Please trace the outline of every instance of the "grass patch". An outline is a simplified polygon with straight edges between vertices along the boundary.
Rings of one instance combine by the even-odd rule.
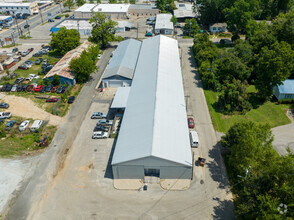
[[[19,46],[23,44],[11,44],[9,45],[4,46],[1,48],[9,48]]]
[[[260,123],[268,123],[272,127],[288,124],[292,121],[288,118],[286,114],[286,109],[293,107],[289,104],[276,104],[268,101],[246,113],[245,115],[238,114],[230,115],[225,115],[220,112],[218,108],[217,102],[217,98],[219,93],[208,90],[204,90],[205,95],[207,102],[212,122],[216,131],[223,132],[227,132],[231,126],[238,122],[249,120]],[[253,90],[256,88],[250,88],[247,90]]]
[[[46,125],[45,127],[41,128],[39,132],[36,133],[30,132],[28,128],[23,132],[19,131],[18,128],[20,123],[25,120],[30,120],[30,124],[29,126],[33,124],[34,119],[25,119],[18,117],[12,117],[11,120],[15,120],[17,122],[12,129],[6,132],[6,137],[1,138],[0,145],[0,158],[10,158],[16,156],[29,155],[43,150],[43,147],[39,147],[39,142],[44,136],[48,136],[49,145],[52,140],[57,129],[56,126],[50,126]],[[6,122],[9,120],[5,120],[5,124]]]
[[[192,39],[194,37],[186,36],[181,37],[184,39]]]

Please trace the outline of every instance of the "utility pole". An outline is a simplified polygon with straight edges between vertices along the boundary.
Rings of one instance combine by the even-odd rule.
[[[139,27],[138,20],[137,22],[137,38],[138,40],[138,35]]]
[[[15,46],[15,42],[14,37],[12,32],[11,34],[13,42],[14,47]]]
[[[28,22],[27,18],[26,21],[28,28],[28,33],[30,37],[30,32]]]
[[[44,23],[43,20],[41,9],[40,8],[40,13],[42,24]]]
[[[17,19],[16,17],[15,19],[16,23],[19,36],[21,36],[20,33],[18,24]]]

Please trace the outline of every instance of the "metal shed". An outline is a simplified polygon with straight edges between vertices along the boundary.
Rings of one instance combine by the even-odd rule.
[[[178,46],[177,40],[160,35],[143,41],[137,64],[131,89],[129,95],[118,139],[116,144],[112,161],[113,179],[142,179],[147,176],[156,176],[163,179],[190,179],[192,176],[192,155],[190,145],[186,109],[182,79]]]
[[[278,100],[289,99],[294,99],[294,79],[288,79],[284,81],[283,80],[282,84],[274,87],[274,93],[276,97]]]
[[[174,30],[174,27],[172,22],[171,21],[172,15],[170,14],[157,14],[156,17],[155,30],[155,34],[159,34],[172,35]]]
[[[131,85],[139,53],[141,46],[141,42],[137,40],[131,39],[127,39],[129,40],[122,41],[118,46],[114,53],[112,58],[104,73],[102,80],[102,86],[105,88],[110,87],[114,88],[121,87],[126,87]]]

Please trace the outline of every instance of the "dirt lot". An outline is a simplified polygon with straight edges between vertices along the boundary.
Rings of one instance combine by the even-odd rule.
[[[36,105],[32,100],[27,98],[11,95],[6,95],[0,94],[0,99],[4,102],[8,103],[10,106],[8,110],[6,110],[10,112],[15,116],[19,116],[24,118],[28,118],[45,120],[49,120],[49,124],[52,125],[57,126],[61,123],[62,119],[61,117],[53,115],[38,107]]]

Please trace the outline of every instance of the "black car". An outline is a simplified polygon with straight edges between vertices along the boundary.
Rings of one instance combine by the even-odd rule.
[[[23,85],[22,87],[22,91],[26,91],[26,90],[28,86],[29,85]]]
[[[48,19],[48,22],[54,22],[54,20],[52,19]]]
[[[40,90],[40,93],[44,93],[46,88],[44,85]]]
[[[23,85],[19,85],[17,88],[17,92],[21,92],[23,87]]]
[[[38,52],[34,54],[33,53],[33,57],[41,57],[43,54],[44,53]]]
[[[44,60],[42,58],[38,58],[36,61],[36,65],[42,64],[40,63]]]
[[[55,19],[61,19],[61,16],[55,16]]]
[[[95,132],[96,131],[101,131],[108,132],[109,128],[105,126],[99,125],[97,126],[95,126],[93,131]]]
[[[19,77],[21,78],[17,78],[14,83],[17,84],[22,83],[20,82],[24,81],[25,78],[23,77]]]
[[[73,103],[73,102],[75,98],[75,96],[70,96],[68,100],[68,101],[69,104]]]
[[[7,85],[3,85],[1,89],[2,92],[5,92],[6,90]]]
[[[25,29],[30,27],[31,26],[27,24],[25,25],[24,26]]]
[[[5,109],[9,108],[9,104],[7,103],[0,103],[0,108],[7,108]]]
[[[45,90],[46,92],[50,92],[53,86],[52,85],[48,85]]]
[[[61,94],[59,93],[64,93],[65,91],[65,87],[61,86],[57,89],[57,92],[55,93]]]
[[[13,86],[13,85],[8,84],[6,87],[6,92],[10,92]]]
[[[45,74],[49,72],[53,67],[54,66],[49,64],[47,65],[43,68],[43,65],[42,68],[41,73],[44,73]]]

